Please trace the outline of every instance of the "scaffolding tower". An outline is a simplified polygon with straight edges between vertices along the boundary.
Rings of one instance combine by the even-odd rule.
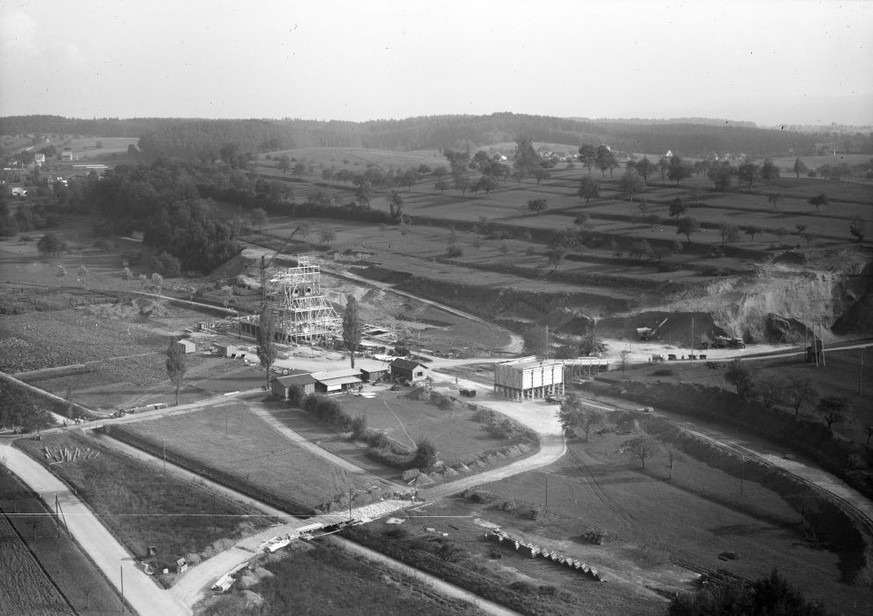
[[[311,342],[322,341],[339,335],[341,330],[341,320],[321,288],[320,266],[312,263],[308,256],[299,255],[297,266],[280,273],[270,279],[270,288],[276,321],[277,337],[284,341],[303,342]]]

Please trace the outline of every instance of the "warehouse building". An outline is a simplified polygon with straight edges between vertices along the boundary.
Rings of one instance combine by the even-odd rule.
[[[538,399],[564,394],[564,366],[561,360],[541,360],[531,356],[499,363],[495,365],[495,371],[494,392],[504,397],[515,400]]]

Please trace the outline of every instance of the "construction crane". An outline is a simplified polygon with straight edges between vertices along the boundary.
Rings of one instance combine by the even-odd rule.
[[[669,318],[665,318],[664,320],[653,329],[646,327],[637,328],[636,331],[638,335],[641,340],[648,340],[654,337],[658,330],[667,322]]]
[[[266,307],[268,299],[267,282],[267,269],[290,241],[297,231],[300,231],[300,227],[296,227],[286,239],[282,243],[272,256],[269,261],[266,261],[266,255],[261,255],[260,274],[260,279],[262,294],[262,312]]]

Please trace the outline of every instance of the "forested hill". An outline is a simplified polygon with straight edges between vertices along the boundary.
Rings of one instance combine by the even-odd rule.
[[[479,116],[455,115],[418,117],[399,120],[380,120],[360,122],[297,120],[224,120],[144,118],[79,120],[50,116],[27,116],[0,118],[0,134],[67,133],[103,136],[138,136],[140,148],[147,156],[207,160],[221,158],[221,149],[229,147],[240,153],[263,152],[311,146],[336,146],[402,150],[429,149],[473,149],[493,143],[512,142],[523,135],[537,142],[573,145],[604,143],[620,151],[660,154],[670,150],[684,156],[702,156],[712,153],[744,153],[755,157],[794,153],[801,156],[813,152],[815,137],[801,133],[757,128],[743,124],[715,125],[694,121],[676,122],[629,120],[585,120],[503,113]]]

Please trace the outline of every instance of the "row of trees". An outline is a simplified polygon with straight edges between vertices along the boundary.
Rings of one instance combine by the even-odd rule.
[[[831,395],[822,397],[818,391],[806,378],[798,377],[790,379],[772,373],[754,374],[745,362],[736,359],[729,365],[724,378],[735,387],[738,397],[744,401],[757,401],[770,410],[782,406],[787,406],[794,411],[795,416],[799,418],[802,410],[807,409],[812,410],[825,421],[829,430],[833,429],[834,424],[846,422],[851,418],[851,401],[844,396]]]

